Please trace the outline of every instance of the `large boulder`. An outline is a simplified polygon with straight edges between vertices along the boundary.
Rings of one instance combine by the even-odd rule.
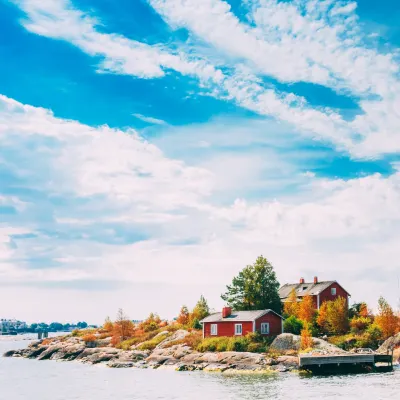
[[[377,351],[381,353],[387,353],[387,352],[400,347],[400,333],[396,334],[396,335],[389,338],[379,347]]]
[[[277,336],[269,348],[280,353],[286,353],[292,351],[299,351],[301,347],[301,337],[290,333],[284,333]],[[346,352],[336,346],[329,343],[324,340],[317,338],[313,338],[313,349],[321,351],[327,354],[341,354]]]
[[[301,341],[300,336],[288,333],[284,333],[277,336],[272,343],[270,347],[270,349],[278,352],[284,352],[292,350],[299,351],[301,346]]]
[[[179,329],[170,336],[166,337],[167,338],[157,345],[156,349],[162,349],[168,347],[170,343],[174,342],[175,341],[184,339],[189,333],[187,330]],[[170,332],[166,331],[162,331],[157,335],[163,334],[167,334]]]

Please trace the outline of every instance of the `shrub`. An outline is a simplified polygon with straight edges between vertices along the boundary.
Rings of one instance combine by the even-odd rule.
[[[217,337],[213,338],[207,338],[201,341],[198,345],[196,349],[201,352],[205,352],[208,351],[212,352],[219,351],[226,351],[228,348],[228,343],[230,339],[231,338],[225,337]]]
[[[201,329],[202,327],[202,326],[197,318],[194,318],[192,322],[191,323],[191,327],[195,329]]]
[[[360,333],[365,331],[371,324],[371,319],[366,317],[355,317],[351,319],[350,324],[350,325],[352,332],[356,333]]]
[[[195,330],[185,337],[185,338],[177,340],[172,341],[166,344],[165,347],[167,348],[171,347],[175,345],[186,345],[194,349],[196,349],[202,341],[202,332]]]
[[[285,320],[284,323],[284,330],[285,332],[294,334],[298,335],[300,334],[302,329],[303,329],[303,322],[294,316],[291,316]]]
[[[267,351],[267,345],[263,343],[257,342],[250,342],[247,347],[247,351],[252,352],[258,353],[262,353]]]
[[[150,340],[144,342],[139,345],[138,348],[140,350],[154,350],[155,347],[168,337],[168,335],[159,335]]]
[[[248,350],[247,349],[249,344],[249,339],[246,337],[231,337],[228,343],[227,350],[230,351],[244,352]]]
[[[82,338],[82,339],[85,343],[97,341],[95,340],[97,339],[95,335],[91,333],[87,333],[89,334],[85,334]]]
[[[79,335],[80,333],[80,331],[78,329],[74,329],[71,334],[73,337],[77,337],[81,335]]]

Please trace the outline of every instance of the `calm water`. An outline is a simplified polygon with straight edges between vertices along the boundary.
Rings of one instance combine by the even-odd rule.
[[[326,377],[301,378],[293,374],[285,374],[274,377],[246,376],[228,377],[216,374],[197,372],[181,372],[158,370],[111,369],[102,366],[93,366],[70,362],[59,362],[0,358],[0,399],[21,400],[103,400],[116,399],[120,400],[137,399],[200,400],[273,399],[348,399],[371,400],[400,398],[400,368],[393,373]],[[27,345],[28,341],[0,341],[0,354],[12,348],[21,348]]]

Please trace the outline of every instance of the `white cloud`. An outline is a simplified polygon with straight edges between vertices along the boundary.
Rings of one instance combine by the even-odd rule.
[[[66,215],[55,219],[51,229],[62,232],[69,227],[75,227],[86,234],[76,239],[48,235],[39,231],[40,223],[29,222],[13,231],[4,226],[1,232],[2,275],[3,282],[39,285],[96,280],[110,282],[117,278],[128,284],[179,286],[191,281],[197,282],[196,297],[209,282],[211,275],[214,284],[213,291],[221,292],[234,274],[244,265],[263,252],[276,266],[279,279],[283,282],[297,279],[299,275],[318,275],[322,278],[339,280],[351,291],[355,299],[377,300],[377,287],[392,301],[396,300],[390,279],[376,283],[372,272],[379,269],[381,277],[389,277],[399,269],[400,233],[400,174],[396,172],[388,178],[377,175],[346,181],[304,177],[303,193],[280,200],[256,203],[238,199],[229,207],[217,206],[213,201],[216,188],[211,185],[214,176],[205,169],[195,168],[165,157],[155,146],[144,142],[136,135],[104,127],[96,128],[56,118],[47,110],[24,105],[2,96],[0,110],[0,141],[8,146],[12,137],[14,150],[25,151],[18,139],[52,137],[60,146],[55,157],[48,156],[44,161],[51,173],[50,178],[59,185],[49,185],[47,174],[41,183],[43,191],[72,196],[90,196],[90,205],[105,212],[97,218],[76,218],[74,213],[79,211],[79,205]],[[140,221],[148,228],[153,224],[150,237],[134,243],[106,243],[96,240],[91,234],[92,230],[109,230]],[[59,264],[56,268],[29,268],[30,257],[44,258]],[[16,238],[10,247],[10,234],[37,231],[35,237],[25,240]],[[32,177],[43,171],[31,161]],[[353,283],[357,280],[363,281],[363,288],[370,288],[369,294]],[[219,305],[214,292],[214,301]],[[246,139],[251,143],[256,139]],[[58,214],[57,207],[52,212]]]
[[[163,125],[167,123],[163,120],[152,117],[146,116],[141,114],[135,113],[133,116],[147,123],[158,125]]]

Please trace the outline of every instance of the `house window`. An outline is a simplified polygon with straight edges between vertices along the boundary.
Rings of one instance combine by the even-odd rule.
[[[331,295],[335,296],[336,294],[336,288],[331,288]]]
[[[261,334],[269,334],[269,323],[261,323]]]
[[[211,324],[211,335],[217,335],[218,333],[218,325],[216,324]]]
[[[235,335],[242,335],[242,324],[235,324]]]

